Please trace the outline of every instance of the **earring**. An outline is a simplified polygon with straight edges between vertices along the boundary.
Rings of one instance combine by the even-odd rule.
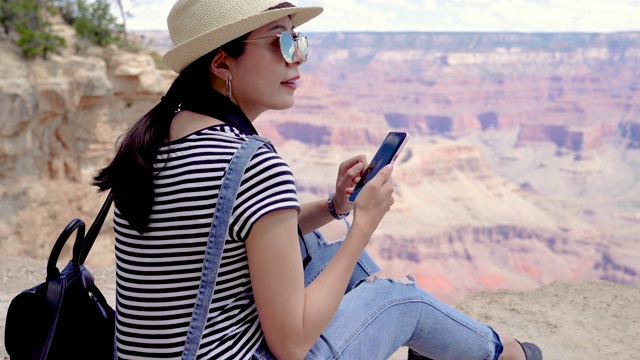
[[[225,86],[226,90],[226,95],[231,101],[232,95],[232,90],[231,79],[229,76],[226,80]]]

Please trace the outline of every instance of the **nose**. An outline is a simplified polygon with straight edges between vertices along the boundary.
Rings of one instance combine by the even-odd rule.
[[[296,43],[293,57],[293,62],[292,64],[300,65],[306,61],[305,57],[301,50],[299,48],[297,44]]]

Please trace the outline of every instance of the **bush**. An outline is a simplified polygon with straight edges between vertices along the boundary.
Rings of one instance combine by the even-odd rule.
[[[55,35],[51,32],[51,24],[45,20],[42,11],[51,11],[54,9],[48,1],[28,0],[5,0],[1,3],[0,10],[0,20],[6,34],[10,34],[14,30],[18,35],[16,43],[21,49],[24,57],[31,58],[39,56],[46,58],[49,53],[54,52],[65,46],[65,41],[62,37]]]
[[[58,5],[61,10],[62,16],[67,23],[73,26],[79,36],[101,46],[106,46],[110,44],[121,44],[124,32],[124,26],[118,23],[118,19],[112,14],[110,1],[106,0],[96,0],[89,4],[86,0],[59,0]]]
[[[17,31],[20,36],[16,44],[22,49],[23,56],[27,58],[34,58],[40,56],[46,59],[48,54],[52,52],[55,52],[61,48],[65,47],[65,40],[61,37],[44,30],[33,30],[22,26],[18,26]]]
[[[12,5],[8,2],[2,1],[4,2],[0,2],[0,24],[2,24],[5,34],[9,35],[11,30],[11,24],[15,17],[15,13]]]
[[[159,69],[165,70],[169,70],[169,69],[162,61],[162,55],[156,51],[150,51],[149,54],[151,56],[155,63],[156,68]]]
[[[46,58],[47,54],[58,51],[66,45],[63,38],[54,34],[51,28],[51,24],[46,20],[47,12],[60,14],[67,24],[73,26],[80,38],[84,38],[100,46],[106,46],[112,44],[124,45],[124,25],[118,23],[118,18],[112,14],[110,0],[94,0],[90,2],[86,0],[0,0],[0,22],[6,34],[17,33],[16,43],[22,50],[24,56],[30,58],[41,56]]]

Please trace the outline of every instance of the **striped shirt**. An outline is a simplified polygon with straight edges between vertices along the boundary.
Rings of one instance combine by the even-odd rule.
[[[155,198],[148,231],[142,235],[132,229],[116,207],[114,219],[116,238],[116,255],[117,315],[116,328],[118,357],[123,359],[144,358],[180,358],[182,353],[200,280],[205,249],[223,174],[231,159],[246,137],[233,128],[225,125],[208,127],[160,148],[155,167],[157,174],[154,181]],[[293,176],[287,164],[276,154],[262,146],[252,158],[242,179],[238,195],[234,205],[208,318],[198,354],[199,359],[249,359],[263,338],[253,297],[244,243],[254,224],[263,216],[277,210],[299,208]]]

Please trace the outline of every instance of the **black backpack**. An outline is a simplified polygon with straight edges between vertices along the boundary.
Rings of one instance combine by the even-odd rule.
[[[72,220],[61,233],[54,245],[48,260],[46,281],[19,294],[11,301],[7,314],[5,330],[5,347],[12,360],[18,359],[114,359],[115,313],[94,282],[93,276],[85,266],[84,262],[105,220],[113,199],[112,193],[110,193],[85,237],[85,223],[79,218]],[[61,250],[73,232],[77,232],[73,250],[73,257],[61,272],[56,266]]]

